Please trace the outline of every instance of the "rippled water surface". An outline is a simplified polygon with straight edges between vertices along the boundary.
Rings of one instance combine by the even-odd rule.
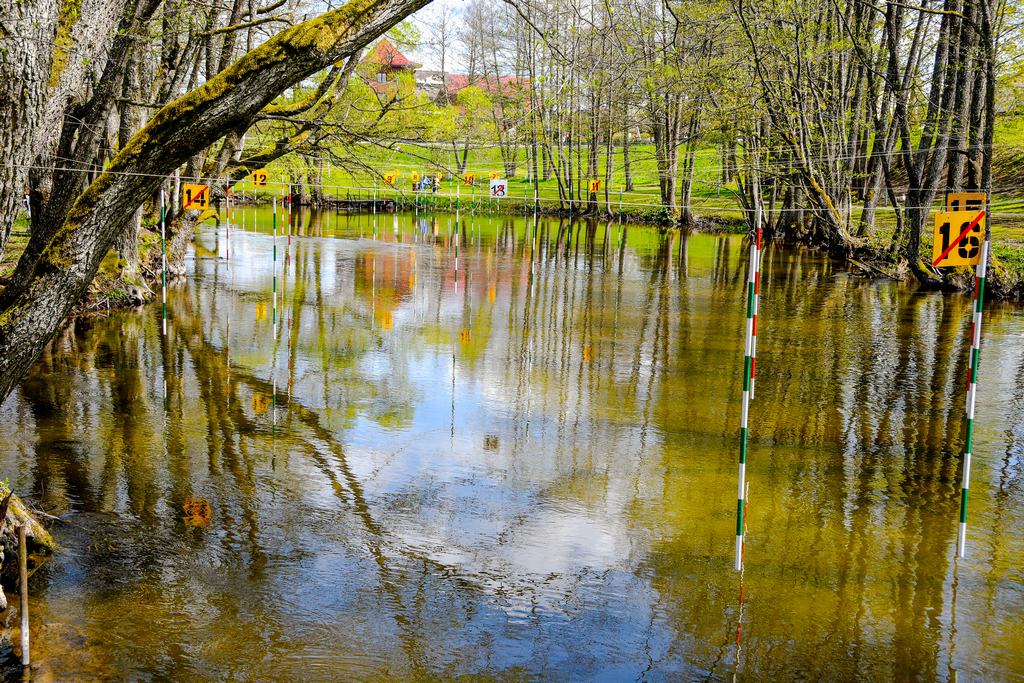
[[[682,680],[710,678],[1018,679],[1024,676],[1024,314],[998,304],[986,309],[967,559],[954,563],[964,411],[969,299],[854,277],[813,251],[769,247],[765,255],[756,397],[751,408],[749,537],[744,577],[732,571],[746,255],[741,236],[660,237],[656,229],[463,214],[458,240],[454,215],[296,216],[293,238],[278,237],[278,335],[273,334],[271,214],[247,208],[232,230],[205,228],[188,263],[189,278],[169,291],[169,335],[161,337],[159,304],[102,319],[82,320],[57,340],[0,410],[0,466],[12,485],[64,520],[54,530],[65,551],[33,577],[33,646],[52,680],[186,680],[519,679]]]

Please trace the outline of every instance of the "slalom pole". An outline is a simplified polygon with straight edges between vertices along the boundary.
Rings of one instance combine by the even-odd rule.
[[[161,239],[162,261],[162,332],[165,337],[167,333],[167,256],[165,231],[166,209],[164,190],[161,187],[160,200],[160,227]]]
[[[745,473],[747,449],[749,403],[750,397],[752,358],[752,344],[754,323],[755,277],[757,266],[757,246],[753,243],[750,248],[750,260],[747,287],[747,317],[741,417],[740,438],[740,448],[738,472],[738,495],[736,529],[735,568],[738,572],[743,570],[743,549],[745,534],[744,512],[746,481]]]
[[[735,638],[736,654],[735,670],[739,671],[742,649],[742,626],[744,617],[745,597],[745,580],[742,559],[742,554],[745,554],[745,541],[744,546],[741,551],[741,559],[739,589],[739,604],[736,634]],[[749,483],[745,491],[745,497],[749,504]]]
[[[974,416],[976,400],[984,292],[990,248],[990,239],[983,241],[981,257],[976,269],[976,283],[974,296],[972,334],[969,367],[969,382],[966,407],[966,428],[964,452],[958,542],[958,558],[965,558],[968,499],[973,440]]]
[[[231,227],[231,223],[233,219],[232,198],[230,186],[226,186],[226,256],[226,260],[230,261],[230,247]]]
[[[619,200],[618,223],[619,230],[621,230],[623,215],[623,189],[620,185]]]
[[[457,185],[456,211],[455,228],[455,252],[454,271],[456,288],[458,281],[458,251],[459,233],[460,211],[460,189]]]
[[[273,280],[273,303],[272,326],[275,332],[274,336],[276,337],[277,301],[277,277],[276,266],[277,248],[276,244],[277,232],[277,204],[275,195],[273,201],[273,254],[272,258]]]
[[[752,329],[751,360],[750,399],[754,401],[757,372],[756,364],[757,332],[757,319],[759,310],[761,272],[762,242],[761,208],[759,203],[755,197],[755,231],[756,265],[754,288],[753,321]]]

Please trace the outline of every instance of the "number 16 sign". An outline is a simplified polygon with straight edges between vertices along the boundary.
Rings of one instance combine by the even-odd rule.
[[[975,265],[980,261],[981,247],[985,232],[985,211],[954,211],[938,213],[935,220],[932,266],[945,267]]]

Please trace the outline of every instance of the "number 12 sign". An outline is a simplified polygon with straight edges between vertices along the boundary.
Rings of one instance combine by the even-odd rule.
[[[507,179],[492,179],[490,182],[490,196],[493,198],[506,198],[508,189],[507,186]]]
[[[935,218],[932,266],[945,267],[975,265],[980,261],[981,247],[985,232],[985,211],[953,211],[938,213]]]

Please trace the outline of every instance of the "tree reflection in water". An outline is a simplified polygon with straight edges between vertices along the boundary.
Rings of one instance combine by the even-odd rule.
[[[162,339],[156,309],[79,322],[53,344],[0,413],[0,457],[14,484],[69,521],[56,529],[68,551],[40,573],[34,599],[41,623],[68,625],[40,633],[41,658],[61,681],[94,677],[287,678],[300,668],[309,680],[368,677],[688,678],[739,673],[756,678],[878,678],[1015,677],[1024,672],[1016,635],[1024,625],[1021,455],[1024,361],[1021,312],[996,305],[986,331],[969,557],[959,568],[953,564],[963,413],[968,298],[918,293],[894,283],[853,278],[814,252],[770,247],[765,254],[757,397],[751,411],[751,496],[741,658],[736,661],[737,577],[731,570],[745,246],[739,236],[659,234],[655,229],[549,219],[464,217],[457,274],[452,218],[403,216],[373,233],[372,217],[303,215],[282,265],[281,328],[276,343],[266,311],[271,281],[269,228],[232,232],[229,263],[224,231],[203,233],[189,282],[172,291],[170,334]],[[182,506],[196,500],[210,503],[210,525],[187,525]],[[276,384],[277,426],[267,407]]]

